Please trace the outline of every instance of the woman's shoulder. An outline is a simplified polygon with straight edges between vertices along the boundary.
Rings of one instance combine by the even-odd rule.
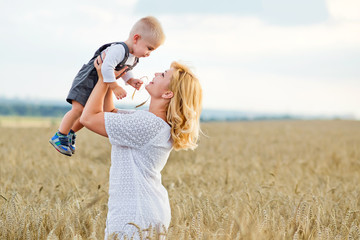
[[[141,110],[121,109],[117,109],[117,113],[116,114],[110,114],[114,116],[115,118],[117,114],[121,118],[125,118],[138,123],[148,123],[153,124],[164,127],[170,128],[170,127],[164,120],[152,113],[147,110]]]
[[[146,110],[137,110],[136,113],[140,115],[138,116],[142,116],[150,122],[156,123],[157,124],[163,127],[167,127],[170,128],[170,126],[161,118],[150,112]]]
[[[138,111],[135,110],[127,109],[117,109],[117,113],[122,114],[132,114]]]

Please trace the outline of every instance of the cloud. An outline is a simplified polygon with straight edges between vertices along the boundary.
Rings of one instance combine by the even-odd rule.
[[[126,4],[121,1],[109,1],[107,5],[94,1],[90,2],[86,1],[78,1],[75,3],[69,0],[65,0],[57,3],[38,0],[30,4],[24,0],[18,7],[15,2],[6,2],[0,10],[0,19],[2,22],[1,30],[2,35],[1,42],[2,53],[20,64],[35,58],[33,56],[44,56],[36,61],[42,64],[48,64],[48,60],[45,56],[52,55],[56,52],[56,58],[52,60],[54,62],[63,61],[69,58],[69,55],[76,58],[80,54],[89,57],[97,47],[108,41],[126,40],[130,29],[137,17],[130,15],[135,1],[126,1]],[[17,46],[14,48],[8,48],[3,46]]]
[[[151,75],[155,72],[166,70],[172,60],[182,60],[195,67],[194,71],[199,77],[204,89],[204,108],[218,108],[278,111],[337,111],[356,112],[360,116],[357,104],[360,100],[356,92],[360,92],[359,80],[360,74],[357,64],[360,60],[360,20],[357,14],[359,7],[357,0],[326,0],[328,12],[324,12],[324,1],[314,1],[311,8],[308,0],[286,7],[288,3],[275,0],[268,7],[265,0],[245,1],[199,2],[184,2],[171,5],[166,1],[155,0],[151,1],[127,1],[113,0],[105,4],[94,1],[81,0],[74,2],[67,0],[59,2],[36,0],[35,2],[21,1],[21,4],[9,1],[4,2],[0,8],[1,32],[0,46],[3,56],[0,60],[0,71],[4,74],[1,83],[5,87],[0,89],[0,95],[64,99],[67,93],[73,78],[83,63],[87,62],[97,47],[107,42],[125,40],[132,25],[141,17],[148,14],[154,14],[163,25],[167,38],[164,45],[151,54],[150,58],[142,59],[135,71],[136,76]],[[310,21],[297,21],[298,16],[291,20],[291,14],[297,15],[304,19],[309,16]],[[320,18],[312,17],[317,10]],[[193,11],[186,11],[189,7]]]
[[[165,45],[185,54],[199,56],[206,56],[214,54],[219,57],[231,60],[242,58],[252,58],[261,56],[278,55],[294,55],[312,51],[316,52],[327,51],[347,50],[360,47],[360,35],[358,29],[360,29],[360,22],[343,22],[339,23],[327,22],[315,25],[290,27],[288,26],[278,26],[270,25],[254,17],[213,16],[184,15],[186,16],[162,16],[161,18],[168,37]]]
[[[327,6],[325,0],[304,0],[300,1],[278,0],[254,0],[250,1],[246,0],[226,0],[218,1],[200,0],[196,1],[188,0],[184,0],[179,4],[175,4],[171,1],[161,0],[154,0],[150,1],[146,0],[139,0],[135,7],[135,12],[143,14],[165,14],[163,15],[174,14],[181,15],[188,14],[217,15],[254,16],[270,24],[279,25],[306,25],[326,21],[328,18]]]
[[[290,76],[279,73],[270,73],[256,72],[243,68],[239,68],[235,72],[233,68],[226,68],[216,69],[210,67],[203,68],[198,72],[204,91],[204,103],[210,105],[214,108],[223,109],[240,109],[250,111],[303,114],[305,115],[330,114],[353,114],[359,118],[360,114],[358,107],[360,100],[360,95],[356,93],[360,90],[360,83],[348,85],[340,81],[327,82],[325,84],[316,77],[309,77],[305,78],[294,75]],[[213,82],[208,81],[215,76],[217,80],[216,87]]]
[[[336,20],[345,20],[356,21],[360,20],[360,1],[356,0],[327,0],[328,7],[330,15]]]
[[[135,11],[142,14],[195,14],[217,14],[215,15],[224,14],[253,14],[262,10],[261,0],[254,0],[250,1],[244,0],[224,0],[220,1],[208,0],[199,0],[195,1],[189,0],[183,0],[179,2],[174,3],[174,1],[158,0],[146,1],[148,0],[140,0],[136,2]]]
[[[323,22],[328,19],[328,13],[326,4],[325,0],[303,0],[299,1],[279,0],[263,0],[262,3],[263,8],[260,14],[260,18],[269,24],[290,26],[297,25],[309,25]]]
[[[360,22],[355,21],[335,21],[331,20],[313,25],[289,26],[282,26],[269,24],[256,17],[227,15],[203,15],[187,14],[185,15],[161,15],[160,19],[168,36],[165,45],[159,50],[159,54],[165,54],[188,60],[194,65],[204,88],[204,103],[215,108],[240,109],[283,112],[320,113],[353,113],[360,117],[360,111],[356,110],[356,105],[360,100],[356,93],[360,90],[360,72],[356,63],[360,61],[360,36],[357,31],[360,27]]]

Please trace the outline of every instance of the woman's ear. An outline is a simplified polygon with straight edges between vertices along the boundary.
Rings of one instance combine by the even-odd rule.
[[[172,91],[166,91],[163,95],[162,93],[162,98],[169,99],[171,99],[173,96],[174,95]]]

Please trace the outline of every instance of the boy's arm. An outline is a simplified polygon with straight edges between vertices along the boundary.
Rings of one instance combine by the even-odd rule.
[[[101,71],[103,76],[103,81],[106,83],[114,82],[116,81],[116,77],[118,74],[118,72],[116,76],[114,70],[118,63],[119,63],[124,59],[125,55],[125,50],[123,46],[119,44],[118,44],[111,46],[107,49],[106,56],[107,57],[103,56],[103,63],[101,67]]]
[[[144,82],[140,79],[136,79],[131,71],[129,71],[125,73],[122,77],[125,82],[133,87],[138,90],[139,90],[141,86],[143,83]]]
[[[122,77],[122,78],[124,81],[124,82],[128,83],[129,80],[133,78],[134,78],[134,73],[133,75],[132,71],[129,71],[125,73]]]
[[[143,83],[144,82],[140,79],[132,78],[128,80],[127,84],[128,84],[135,88],[135,89],[139,90]]]

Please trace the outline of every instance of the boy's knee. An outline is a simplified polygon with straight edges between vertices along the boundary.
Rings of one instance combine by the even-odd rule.
[[[73,101],[72,104],[72,108],[71,112],[72,111],[75,113],[79,115],[81,115],[84,108],[79,102]]]

